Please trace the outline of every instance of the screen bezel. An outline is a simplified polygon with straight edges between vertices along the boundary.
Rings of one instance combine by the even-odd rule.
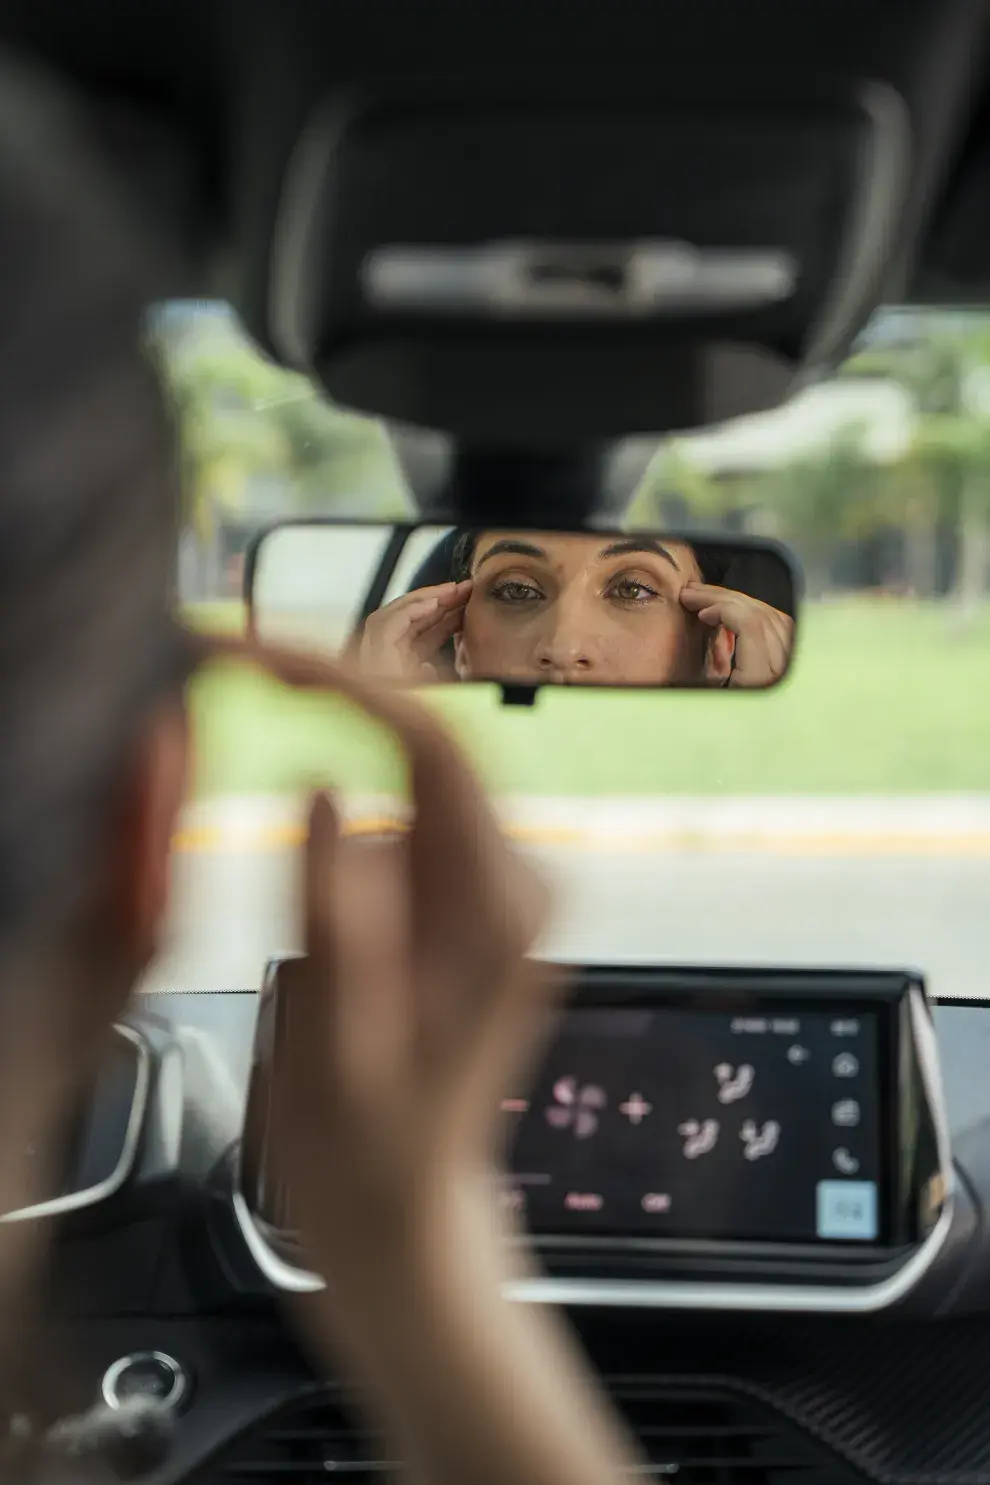
[[[868,1284],[903,1259],[905,1251],[923,1239],[903,1144],[909,1136],[904,1113],[919,1090],[908,1085],[907,1055],[913,1045],[907,1008],[912,991],[925,994],[919,976],[901,972],[821,970],[666,968],[643,966],[587,966],[559,963],[553,967],[573,984],[568,1006],[597,1009],[669,1006],[746,1015],[768,1010],[865,1012],[877,1016],[878,1083],[880,1147],[880,1236],[874,1242],[818,1240],[809,1243],[730,1238],[651,1238],[640,1233],[584,1234],[525,1231],[509,1240],[535,1246],[553,1273],[614,1272],[617,1259],[627,1275],[634,1269],[644,1278],[673,1269],[687,1277],[693,1272],[706,1279],[726,1259],[731,1271],[757,1282],[795,1280]],[[282,970],[302,956],[290,953],[269,962],[262,984],[243,1139],[239,1154],[237,1184],[253,1219],[274,1251],[294,1255],[294,1234],[260,1198],[267,1175],[267,1125],[276,1091],[278,1050],[286,1035]]]

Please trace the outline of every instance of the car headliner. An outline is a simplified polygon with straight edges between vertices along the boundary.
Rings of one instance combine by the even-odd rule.
[[[990,95],[987,66],[990,9],[971,0],[860,0],[752,0],[745,6],[726,0],[573,0],[563,21],[555,0],[510,0],[494,8],[423,0],[414,6],[390,0],[360,5],[348,0],[146,0],[134,7],[98,0],[18,0],[2,8],[0,38],[35,53],[74,77],[105,106],[108,134],[132,182],[166,225],[183,227],[190,289],[231,299],[253,333],[265,342],[271,228],[286,160],[315,103],[328,93],[369,77],[492,74],[525,68],[538,78],[586,75],[602,68],[654,78],[659,97],[666,79],[694,73],[730,93],[737,79],[785,81],[797,95],[812,75],[884,80],[898,89],[909,107],[916,143],[916,211],[927,227],[922,262],[903,265],[901,298],[979,302],[990,297],[990,234],[984,229],[990,208]]]

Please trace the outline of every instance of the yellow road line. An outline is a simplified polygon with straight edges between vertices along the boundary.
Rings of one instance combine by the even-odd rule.
[[[522,844],[607,854],[757,854],[787,857],[863,857],[932,856],[942,858],[990,859],[990,832],[880,832],[872,833],[809,831],[786,833],[728,832],[722,836],[688,830],[651,830],[623,832],[600,832],[579,827],[513,824],[505,826],[506,836]],[[180,854],[257,854],[274,853],[298,848],[306,837],[303,823],[246,827],[228,826],[190,826],[179,830],[172,843]],[[354,819],[345,825],[346,834],[363,836],[400,833],[407,828],[400,819],[385,816]]]

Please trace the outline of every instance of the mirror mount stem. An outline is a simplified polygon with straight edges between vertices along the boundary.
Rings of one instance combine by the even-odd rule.
[[[448,478],[428,518],[449,520],[456,525],[485,528],[511,526],[575,529],[593,525],[605,502],[606,452],[600,447],[560,450],[517,450],[488,449],[462,445],[455,451]]]
[[[581,448],[509,450],[460,445],[454,451],[447,480],[427,515],[469,528],[513,527],[574,529],[593,525],[596,516],[608,513],[606,451],[599,446]],[[533,707],[539,687],[534,686],[502,685],[501,698],[503,706]]]

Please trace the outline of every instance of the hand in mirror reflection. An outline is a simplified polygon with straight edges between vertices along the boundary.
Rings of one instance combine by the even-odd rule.
[[[682,589],[680,600],[683,606],[716,634],[725,633],[733,638],[733,666],[724,684],[737,687],[764,688],[772,685],[786,673],[793,644],[794,624],[791,618],[768,604],[745,594],[722,587],[692,582]]]
[[[368,617],[364,627],[359,650],[359,665],[365,673],[384,679],[404,680],[412,684],[429,684],[456,678],[442,659],[443,648],[461,628],[472,585],[469,580],[414,590],[389,603]]]
[[[652,536],[494,530],[460,533],[454,545],[451,583],[415,590],[385,606],[368,620],[361,648],[361,666],[371,674],[427,684],[442,680],[493,680],[526,684],[674,687],[768,687],[786,672],[793,640],[793,620],[765,603],[721,586],[729,563],[724,548],[660,540]]]

